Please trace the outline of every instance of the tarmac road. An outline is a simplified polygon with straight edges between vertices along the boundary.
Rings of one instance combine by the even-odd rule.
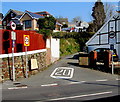
[[[46,70],[31,77],[27,79],[24,79],[18,82],[14,82],[8,81],[2,84],[2,96],[3,100],[12,100],[11,102],[15,101],[15,102],[19,100],[20,102],[24,100],[30,102],[38,102],[57,101],[68,102],[68,101],[73,102],[80,101],[78,102],[88,101],[92,101],[97,102],[103,100],[107,100],[107,102],[113,102],[112,99],[118,99],[120,85],[119,84],[119,78],[117,75],[113,75],[109,73],[106,73],[94,70],[87,68],[81,67],[78,65],[78,61],[75,55],[70,55],[56,62]]]

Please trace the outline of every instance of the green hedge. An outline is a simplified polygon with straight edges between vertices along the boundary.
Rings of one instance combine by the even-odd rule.
[[[52,33],[52,36],[55,38],[72,38],[77,39],[82,37],[87,38],[89,38],[95,33],[91,32],[55,32],[57,33]]]
[[[79,45],[79,50],[77,46],[77,51],[83,51],[83,48],[84,48],[85,44],[95,34],[93,32],[56,32],[56,33],[52,33],[52,35],[54,38],[59,38],[63,40],[64,39],[64,40],[69,38],[75,39],[73,41]],[[67,49],[66,49],[67,50],[67,53],[71,51],[70,48],[68,48],[67,46],[66,47]],[[66,53],[64,49],[64,52],[61,53]],[[69,47],[71,47],[69,46]],[[64,44],[64,43],[63,43]],[[74,47],[75,48],[75,47]],[[70,50],[70,51],[69,50]]]

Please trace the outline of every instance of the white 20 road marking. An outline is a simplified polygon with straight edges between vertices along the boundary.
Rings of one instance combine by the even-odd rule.
[[[53,78],[65,78],[69,79],[73,77],[74,69],[73,68],[63,67],[59,67],[55,69],[50,76]]]

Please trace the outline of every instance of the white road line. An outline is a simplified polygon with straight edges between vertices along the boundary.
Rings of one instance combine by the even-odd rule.
[[[100,95],[109,94],[113,92],[111,91],[107,92],[103,92],[90,94],[83,95],[75,96],[65,97],[53,99],[48,100],[51,101],[63,100],[68,99],[79,98],[83,97],[94,96]]]
[[[40,85],[43,86],[55,86],[59,84],[55,83],[52,83],[54,84],[50,84]]]
[[[103,79],[101,80],[95,80],[98,81],[109,81],[107,79]]]
[[[116,80],[120,80],[120,79],[116,78]]]
[[[78,82],[71,82],[68,84],[79,84],[87,82],[88,81],[82,81]]]
[[[14,87],[8,88],[9,90],[16,89],[24,89],[29,87],[25,86],[23,87]]]
[[[86,82],[88,81],[86,81],[79,81],[83,83]]]

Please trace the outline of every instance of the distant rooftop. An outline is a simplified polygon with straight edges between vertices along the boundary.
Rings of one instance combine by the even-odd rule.
[[[43,12],[35,12],[35,13],[43,15],[52,15],[46,11],[41,11]]]
[[[27,13],[31,15],[31,17],[39,19],[37,18],[43,18],[45,17],[39,14],[34,13],[29,11],[26,11]]]
[[[22,15],[24,12],[16,10],[10,9],[18,15]]]

